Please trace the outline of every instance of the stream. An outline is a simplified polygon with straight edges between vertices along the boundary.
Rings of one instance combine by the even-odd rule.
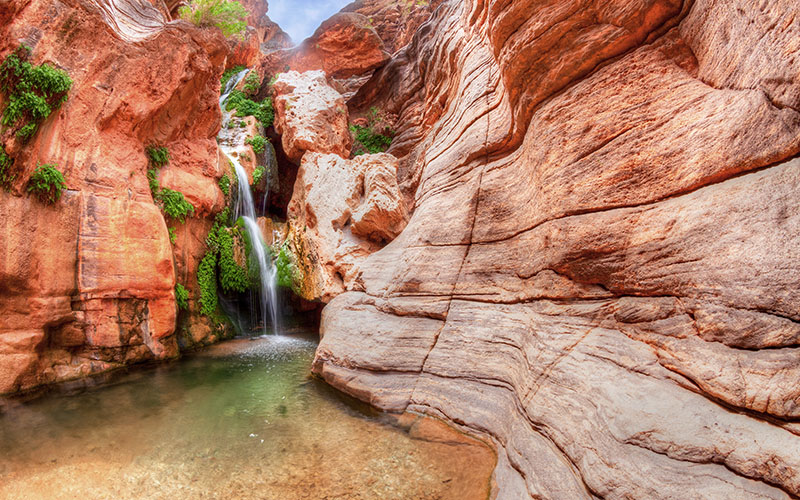
[[[495,457],[489,448],[432,420],[406,416],[400,419],[369,411],[308,375],[316,344],[314,332],[297,332],[292,335],[230,341],[190,355],[177,362],[132,371],[115,377],[114,382],[72,394],[52,394],[27,403],[0,403],[0,498],[95,499],[169,498],[304,499],[486,499]]]

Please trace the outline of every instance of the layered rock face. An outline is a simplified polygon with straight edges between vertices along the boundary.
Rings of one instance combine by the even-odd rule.
[[[216,31],[196,29],[183,22],[167,24],[161,12],[144,1],[6,2],[3,6],[6,22],[0,30],[0,53],[4,57],[22,42],[32,48],[34,63],[46,62],[67,72],[74,82],[65,103],[44,122],[32,141],[23,145],[4,134],[6,150],[13,153],[16,179],[9,192],[0,191],[0,368],[0,394],[103,371],[129,363],[177,356],[175,282],[188,287],[192,304],[197,295],[196,266],[204,250],[204,240],[210,226],[209,217],[224,207],[224,199],[216,181],[220,175],[215,138],[221,116],[218,108],[219,76],[227,51],[224,38]],[[196,209],[186,225],[165,218],[153,200],[146,176],[148,161],[144,147],[155,144],[168,146],[172,162],[160,172],[161,187],[181,191]],[[39,163],[55,163],[65,176],[67,188],[59,202],[48,206],[26,195],[26,181]],[[207,328],[192,333],[206,342],[219,334],[215,326],[196,319],[194,326]],[[175,248],[170,243],[168,225],[177,231]]]
[[[516,0],[444,2],[426,27],[351,99],[351,111],[376,106],[398,116],[398,134],[389,152],[399,157],[398,180],[412,217],[399,237],[352,269],[352,286],[326,306],[314,371],[336,387],[387,411],[412,410],[439,416],[492,440],[498,448],[497,498],[797,498],[800,494],[800,162],[800,8],[794,1],[744,2],[649,0],[597,2]]]

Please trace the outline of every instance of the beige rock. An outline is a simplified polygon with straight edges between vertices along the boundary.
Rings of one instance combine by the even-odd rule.
[[[797,359],[800,288],[800,168],[799,57],[800,12],[795,2],[538,2],[452,2],[441,6],[429,23],[349,101],[355,112],[374,106],[398,116],[398,131],[390,152],[399,157],[398,178],[411,218],[400,236],[359,264],[359,277],[325,307],[314,371],[333,385],[382,409],[416,411],[442,417],[494,442],[498,451],[496,498],[743,498],[793,498],[800,495],[800,437],[797,426],[800,380]]]
[[[274,83],[275,127],[281,138],[284,151],[293,162],[298,163],[306,151],[337,154],[343,158],[349,157],[352,140],[348,127],[348,114],[347,107],[342,96],[327,84],[325,74],[321,71],[310,71],[302,74],[295,71],[280,74]]]
[[[396,179],[396,159],[388,154],[363,155],[347,161],[334,154],[306,153],[300,167],[288,211],[291,230],[303,240],[294,249],[300,259],[312,262],[312,266],[301,266],[308,271],[304,277],[303,298],[307,300],[320,300],[326,302],[349,287],[358,279],[357,267],[363,259],[393,239],[403,229],[407,217],[399,195]]]

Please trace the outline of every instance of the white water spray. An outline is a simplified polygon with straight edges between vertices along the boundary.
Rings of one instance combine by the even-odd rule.
[[[242,217],[250,240],[252,249],[259,267],[260,287],[259,303],[263,320],[263,333],[267,334],[267,316],[272,320],[273,333],[280,334],[278,307],[276,271],[272,259],[268,257],[267,247],[257,223],[253,195],[250,189],[249,179],[247,173],[237,158],[246,152],[243,137],[237,137],[243,133],[237,128],[229,129],[228,124],[234,119],[235,111],[226,112],[225,104],[230,94],[236,86],[247,74],[249,70],[243,70],[229,80],[220,98],[220,106],[223,114],[222,127],[220,134],[220,148],[233,165],[238,181],[238,195],[234,213],[236,219]]]

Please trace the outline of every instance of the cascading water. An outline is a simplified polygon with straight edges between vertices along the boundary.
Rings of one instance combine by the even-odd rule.
[[[247,172],[238,160],[239,156],[244,153],[246,148],[242,132],[237,128],[229,128],[228,124],[234,119],[235,109],[229,112],[225,110],[225,104],[232,91],[250,70],[243,70],[229,80],[220,98],[220,105],[223,117],[221,131],[219,135],[220,148],[232,164],[237,177],[238,195],[234,212],[236,218],[242,217],[259,269],[260,287],[259,304],[263,321],[263,333],[267,334],[267,316],[271,319],[273,332],[279,335],[280,331],[278,308],[276,272],[272,259],[268,257],[267,247],[258,224],[253,195],[251,191]]]

